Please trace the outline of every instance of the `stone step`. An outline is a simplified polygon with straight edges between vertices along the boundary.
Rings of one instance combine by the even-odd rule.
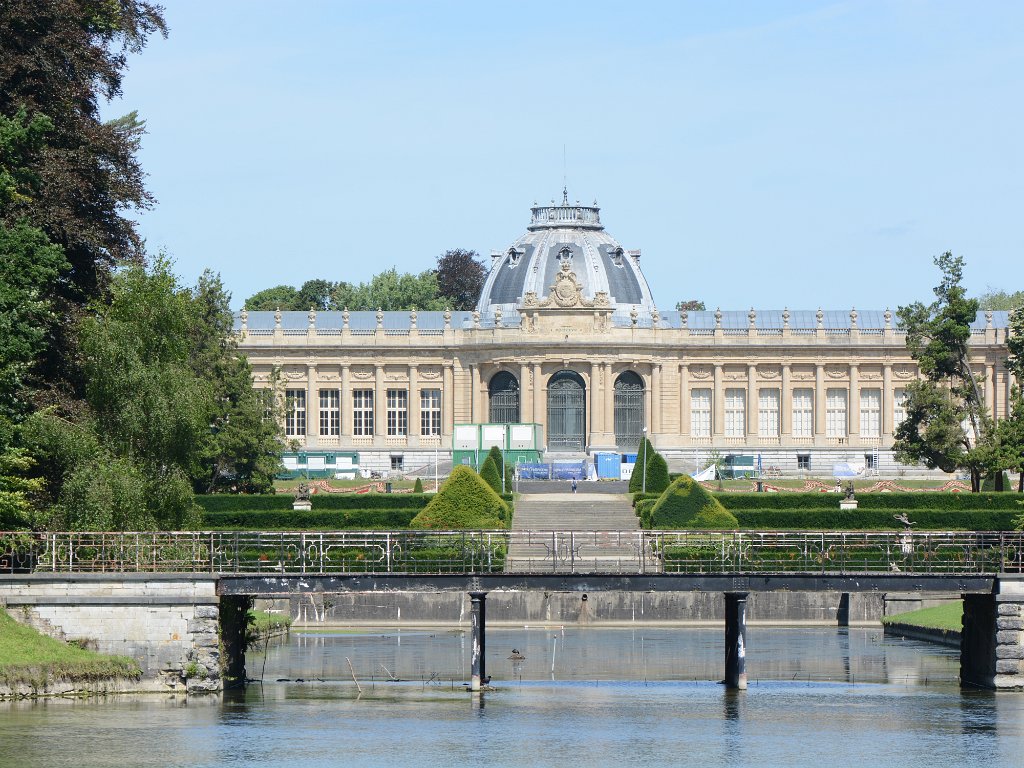
[[[505,565],[505,571],[511,573],[608,573],[637,574],[644,572],[638,558],[582,558],[571,561],[560,562],[552,566],[551,562],[538,559],[507,557]],[[651,572],[649,567],[646,572]]]

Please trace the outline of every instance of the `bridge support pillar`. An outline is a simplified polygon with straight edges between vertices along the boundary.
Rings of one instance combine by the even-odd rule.
[[[225,595],[220,598],[219,614],[220,626],[220,640],[223,653],[221,660],[221,673],[225,688],[244,685],[246,679],[245,658],[247,639],[248,611],[252,608],[253,600],[250,596]]]
[[[837,610],[837,625],[840,627],[849,627],[850,603],[850,593],[841,593],[840,600]]]
[[[747,686],[747,676],[745,668],[746,644],[746,622],[745,615],[748,592],[725,592],[725,685],[727,689],[745,690]]]
[[[962,685],[994,689],[998,691],[1024,691],[1024,575],[999,575],[992,595],[976,594],[964,595],[964,611],[961,638],[961,663],[960,676]]]
[[[480,691],[483,685],[489,684],[489,680],[486,675],[485,653],[486,637],[486,591],[473,591],[469,593],[471,601],[472,659],[471,657],[471,677],[470,690],[475,691]]]

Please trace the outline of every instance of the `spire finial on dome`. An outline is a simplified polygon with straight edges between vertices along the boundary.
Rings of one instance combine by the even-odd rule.
[[[568,205],[567,185],[563,185],[563,205]]]

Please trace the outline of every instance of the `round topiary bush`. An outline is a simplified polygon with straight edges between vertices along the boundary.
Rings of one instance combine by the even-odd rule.
[[[510,515],[508,506],[494,490],[474,471],[468,466],[461,465],[455,467],[438,492],[410,523],[410,528],[441,530],[476,529],[493,529],[504,528]]]
[[[739,527],[736,517],[726,510],[714,496],[689,476],[682,476],[672,482],[655,504],[649,513],[650,527],[654,529],[678,529],[735,530]]]

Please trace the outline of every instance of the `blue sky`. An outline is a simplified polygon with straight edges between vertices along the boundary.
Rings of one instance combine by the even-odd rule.
[[[158,205],[139,219],[150,250],[166,249],[190,283],[207,266],[221,273],[237,304],[261,288],[315,278],[361,281],[388,267],[421,272],[446,249],[504,250],[527,226],[530,203],[561,196],[564,145],[570,198],[601,204],[604,226],[628,249],[638,248],[658,306],[669,309],[680,299],[701,298],[712,308],[882,308],[929,297],[938,276],[930,259],[947,248],[967,258],[967,287],[1024,289],[1024,154],[1020,148],[1024,113],[1024,4],[1017,2],[504,2],[296,2],[165,0],[170,35],[131,59],[122,99],[104,109],[107,117],[137,108],[149,127],[140,156]]]

